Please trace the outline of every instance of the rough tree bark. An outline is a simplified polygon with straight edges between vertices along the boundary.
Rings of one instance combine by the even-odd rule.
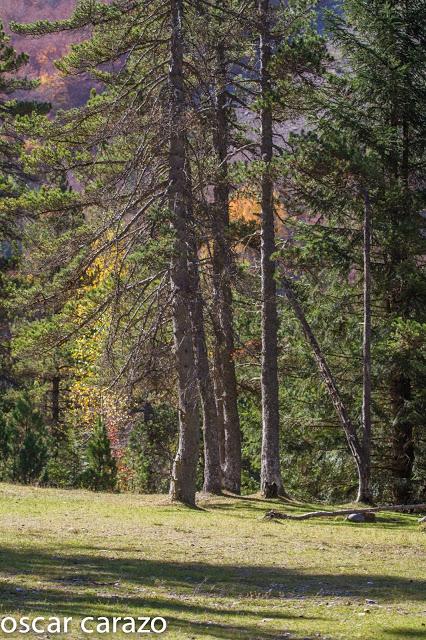
[[[2,248],[0,245],[0,393],[3,393],[12,383],[10,372],[11,372],[11,334],[9,318],[6,310],[5,299],[6,296],[4,284],[4,274],[7,265],[3,266]]]
[[[190,168],[188,163],[186,172],[189,177],[188,204],[188,212],[190,213],[191,223],[188,227],[188,243],[191,283],[191,289],[193,293],[193,298],[191,308],[191,316],[195,359],[199,392],[201,401],[203,420],[204,446],[204,479],[203,488],[205,492],[219,495],[222,487],[217,412],[213,381],[211,373],[206,340],[204,318],[204,301],[201,288],[197,237],[193,213],[191,193],[192,189]]]
[[[362,444],[359,439],[357,432],[350,418],[349,414],[331,370],[314,334],[307,320],[303,310],[293,290],[291,283],[288,278],[282,275],[282,285],[284,293],[301,325],[303,331],[307,340],[310,345],[321,376],[326,386],[330,398],[332,402],[342,426],[347,440],[349,448],[355,462],[358,474],[358,486],[361,487],[365,467],[364,452]],[[358,500],[362,491],[358,490]]]
[[[409,502],[413,496],[413,471],[415,462],[414,425],[408,414],[407,408],[412,399],[412,382],[403,367],[394,366],[390,379],[389,391],[392,414],[392,432],[391,445],[393,486],[392,491],[395,500],[399,502]],[[393,247],[389,268],[391,280],[388,302],[388,312],[405,318],[411,315],[406,303],[404,294],[401,295],[400,282],[395,276],[407,258],[407,249],[404,243]],[[404,192],[404,203],[406,208],[402,211],[405,218],[410,217],[411,207],[410,178],[410,129],[407,116],[404,114],[402,121],[402,155],[400,164],[396,153],[394,160],[394,172],[395,180],[400,182]],[[401,212],[398,211],[398,223],[401,224]],[[392,126],[397,127],[398,122],[392,122]]]
[[[220,353],[216,342],[214,349],[214,360],[213,371],[214,389],[216,406],[218,435],[219,451],[221,470],[225,467],[225,430],[224,407],[224,397],[223,378]]]
[[[60,379],[59,375],[52,376],[52,389],[51,393],[52,403],[52,422],[55,426],[59,423],[60,415]]]
[[[51,379],[51,422],[52,420],[51,429],[51,434],[56,444],[58,444],[62,441],[65,435],[60,420],[61,415],[60,406],[61,382],[61,378],[58,371]]]
[[[213,277],[215,312],[215,320],[214,324],[216,345],[216,376],[221,376],[221,381],[216,380],[217,412],[224,411],[218,420],[223,421],[224,442],[223,447],[222,480],[223,488],[239,495],[241,488],[241,435],[237,399],[237,381],[233,357],[234,345],[233,310],[231,283],[232,271],[232,262],[227,237],[229,222],[229,192],[227,155],[228,151],[228,122],[226,89],[227,85],[224,43],[220,42],[216,50],[217,72],[216,76],[217,86],[216,91],[214,145],[218,163],[217,179],[214,187],[213,226]]]
[[[170,48],[171,60],[169,74],[170,107],[169,182],[169,206],[172,217],[172,226],[175,236],[171,264],[171,278],[174,344],[178,382],[179,408],[179,445],[173,465],[170,492],[172,499],[191,505],[195,505],[196,481],[196,470],[199,453],[199,437],[200,429],[197,402],[197,381],[190,311],[193,298],[188,261],[187,235],[189,220],[187,193],[187,178],[185,172],[185,98],[183,74],[183,0],[171,0],[171,41]]]
[[[219,448],[219,436],[217,420],[217,410],[215,401],[214,388],[209,363],[204,325],[204,314],[203,310],[204,304],[199,282],[198,267],[195,262],[194,267],[194,297],[192,307],[192,321],[194,340],[194,346],[198,384],[202,407],[204,440],[204,478],[203,491],[219,495],[222,487],[221,470]]]
[[[363,253],[364,278],[363,287],[363,387],[362,410],[362,445],[363,453],[362,460],[363,464],[360,473],[359,491],[357,501],[368,503],[372,500],[370,483],[371,475],[371,433],[372,429],[371,418],[371,323],[372,319],[371,306],[371,206],[368,190],[364,190]]]
[[[276,250],[275,240],[273,180],[270,175],[270,165],[273,153],[273,128],[272,111],[269,105],[271,85],[269,67],[271,56],[270,15],[270,0],[258,0],[260,31],[259,41],[260,57],[260,76],[262,107],[261,112],[261,154],[264,165],[261,188],[261,286],[262,308],[262,351],[261,374],[262,404],[261,494],[266,498],[274,498],[284,493],[280,464],[279,434],[280,430],[278,376],[278,318],[275,274],[276,266],[273,256]]]
[[[400,502],[408,502],[412,497],[412,478],[415,459],[414,438],[414,430],[413,425],[410,419],[404,417],[407,405],[411,399],[411,382],[409,378],[401,372],[397,372],[392,376],[390,388],[390,394],[393,417],[392,432],[392,465],[393,485],[392,490],[394,499]]]

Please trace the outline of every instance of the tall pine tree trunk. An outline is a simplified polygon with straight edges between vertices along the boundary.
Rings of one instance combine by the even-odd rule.
[[[414,427],[406,409],[412,398],[412,382],[402,367],[395,366],[391,376],[390,385],[390,399],[392,414],[392,433],[391,446],[393,483],[392,488],[394,500],[399,503],[409,503],[413,497],[413,471],[415,462]],[[395,159],[395,177],[400,183],[404,192],[404,204],[407,208],[404,212],[405,217],[409,217],[411,199],[410,186],[410,133],[407,116],[405,114],[402,120],[402,144],[401,171],[399,171],[398,158]],[[403,246],[398,245],[393,249],[391,262],[393,273],[393,282],[397,282],[392,288],[389,303],[389,311],[405,318],[409,317],[410,313],[406,308],[405,296],[400,290],[400,280],[394,276],[401,270],[402,265],[407,259],[407,249]],[[398,219],[394,224],[401,224],[401,214],[398,210]]]
[[[9,318],[6,307],[7,298],[5,281],[6,279],[7,263],[6,259],[2,257],[2,251],[5,251],[4,247],[7,243],[3,242],[3,248],[0,242],[0,397],[12,383],[11,372],[11,365],[12,361],[11,354],[11,331]]]
[[[196,471],[199,454],[199,437],[200,429],[197,402],[197,381],[190,311],[193,299],[188,261],[188,248],[187,244],[190,213],[188,209],[188,187],[185,169],[185,97],[183,73],[183,0],[171,0],[171,43],[170,48],[171,60],[169,74],[170,106],[169,189],[169,205],[172,216],[172,227],[175,235],[171,265],[171,280],[173,315],[174,344],[178,382],[179,408],[179,442],[178,449],[173,465],[170,492],[172,499],[191,505],[195,505],[196,481]]]
[[[191,288],[193,295],[191,314],[198,387],[200,395],[203,419],[204,447],[204,479],[203,490],[208,493],[220,494],[222,485],[221,478],[221,469],[219,449],[219,436],[216,404],[213,380],[211,373],[206,340],[204,312],[204,301],[201,288],[198,251],[197,236],[193,214],[191,193],[192,193],[191,169],[188,162],[186,170],[189,180],[188,199],[188,208],[191,218],[191,223],[188,227],[188,241],[191,281]]]
[[[262,177],[261,209],[261,280],[262,302],[262,352],[261,375],[262,401],[262,440],[261,463],[261,494],[268,499],[284,494],[280,466],[280,448],[279,444],[280,432],[278,381],[278,319],[275,275],[276,265],[273,256],[276,249],[275,243],[273,182],[270,175],[270,166],[273,150],[272,110],[269,105],[270,83],[269,67],[271,55],[270,28],[270,9],[269,0],[259,0],[260,38],[260,62],[262,107],[261,116],[261,152],[262,160],[265,164]]]
[[[404,417],[406,406],[411,400],[411,382],[409,378],[402,373],[397,373],[392,376],[390,392],[393,417],[391,447],[392,445],[392,468],[393,480],[392,489],[394,500],[401,504],[410,502],[413,493],[412,486],[412,478],[415,459],[414,439],[413,426],[409,418]]]
[[[217,178],[214,188],[213,235],[213,280],[215,304],[216,374],[221,376],[222,380],[216,382],[216,390],[222,394],[217,400],[217,409],[224,412],[218,419],[223,421],[223,430],[224,436],[223,451],[222,482],[225,489],[239,495],[241,488],[241,437],[237,398],[237,381],[233,357],[234,347],[233,310],[231,285],[232,265],[227,236],[229,224],[229,192],[227,162],[228,142],[228,127],[226,85],[226,71],[224,46],[220,43],[217,48],[217,87],[215,111],[216,119],[214,135],[214,145],[219,166]]]
[[[223,376],[221,362],[221,355],[218,348],[217,339],[215,339],[214,354],[214,362],[213,371],[214,389],[216,406],[219,453],[221,471],[225,466],[225,425],[224,402],[224,397]]]
[[[59,424],[60,416],[60,376],[55,374],[52,378],[52,388],[51,392],[52,408],[52,422],[55,426]]]
[[[61,408],[60,404],[61,396],[61,378],[58,370],[55,375],[52,376],[51,381],[51,435],[56,445],[59,446],[65,435],[63,427],[60,423],[61,413]]]
[[[363,286],[363,386],[362,411],[362,446],[363,450],[362,465],[360,472],[360,481],[357,501],[369,503],[372,499],[370,486],[371,472],[371,433],[372,429],[371,418],[371,323],[372,319],[371,306],[371,230],[372,226],[371,217],[371,206],[368,191],[365,189],[364,196],[363,250],[364,281]]]
[[[194,252],[193,266],[194,298],[192,306],[192,323],[194,338],[194,347],[199,391],[201,400],[203,420],[204,444],[204,478],[203,491],[214,494],[220,494],[222,485],[219,446],[219,434],[213,381],[210,370],[204,325],[204,315],[203,311],[204,303],[200,287],[196,252]]]

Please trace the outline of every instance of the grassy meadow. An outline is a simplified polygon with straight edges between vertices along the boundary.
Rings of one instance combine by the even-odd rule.
[[[394,514],[381,515],[375,524],[350,524],[342,518],[296,522],[262,520],[265,511],[278,504],[253,497],[200,498],[197,511],[170,504],[165,496],[118,495],[24,487],[0,484],[0,615],[74,616],[73,629],[66,637],[75,640],[85,637],[130,637],[124,634],[82,636],[77,620],[85,616],[164,616],[169,626],[163,637],[175,640],[226,640],[320,639],[404,640],[426,638],[426,533],[417,522],[418,516]],[[287,513],[308,510],[316,505],[282,504]],[[15,634],[6,637],[32,637]]]

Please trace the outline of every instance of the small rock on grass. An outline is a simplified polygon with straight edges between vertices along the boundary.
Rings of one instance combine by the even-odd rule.
[[[420,524],[426,524],[426,516],[423,517],[418,520],[419,525]]]
[[[357,513],[349,514],[346,519],[347,520],[351,522],[360,523],[371,522],[375,522],[376,518],[375,513],[367,512],[365,513]]]
[[[365,522],[365,519],[363,514],[359,513],[352,513],[354,514],[349,514],[346,519],[348,521],[352,522],[361,523]]]

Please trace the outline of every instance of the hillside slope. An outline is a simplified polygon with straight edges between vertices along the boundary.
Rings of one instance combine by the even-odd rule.
[[[27,38],[12,34],[12,41],[18,51],[26,51],[31,57],[26,72],[29,77],[41,79],[41,87],[32,95],[50,102],[57,108],[80,105],[85,101],[90,92],[91,81],[85,78],[65,79],[61,77],[54,65],[54,60],[60,58],[66,51],[71,43],[75,41],[76,33],[59,33],[40,38]],[[75,5],[75,0],[0,0],[0,18],[8,32],[8,25],[11,21],[24,22],[31,22],[42,19],[58,20],[68,17],[71,13]]]
[[[76,33],[61,33],[40,38],[25,38],[13,34],[12,39],[14,44],[19,51],[26,51],[30,56],[30,61],[26,71],[29,77],[40,78],[41,86],[33,95],[44,100],[49,101],[57,108],[62,108],[83,104],[89,94],[92,83],[88,78],[62,79],[53,64],[55,60],[65,53],[70,44],[76,40]],[[76,4],[76,0],[0,0],[0,19],[4,24],[7,32],[10,21],[25,22],[31,22],[42,19],[58,20],[66,18],[71,14]],[[333,6],[335,0],[323,0],[319,3],[324,8]]]

